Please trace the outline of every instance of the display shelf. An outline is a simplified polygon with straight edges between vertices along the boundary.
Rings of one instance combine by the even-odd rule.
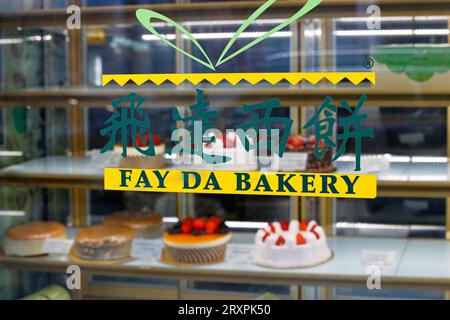
[[[206,2],[141,5],[117,6],[83,7],[81,12],[84,26],[95,25],[130,24],[137,24],[135,10],[139,8],[151,9],[165,15],[179,22],[203,20],[208,16],[208,20],[241,19],[246,18],[258,8],[264,1],[224,1],[220,2]],[[67,18],[66,8],[60,9],[32,10],[4,13],[0,14],[0,28],[15,27],[58,26],[65,27]],[[379,0],[375,3],[380,6],[383,12],[383,16],[416,15],[443,15],[446,10],[450,10],[450,3],[446,0]],[[365,8],[361,11],[361,2],[356,0],[324,0],[317,8],[308,14],[308,18],[347,16],[353,16],[361,12],[365,13]],[[291,16],[294,11],[307,1],[304,0],[300,2],[294,1],[279,1],[270,7],[265,16],[277,18]]]
[[[62,88],[53,88],[0,92],[0,106],[58,107],[72,106],[81,107],[104,107],[111,106],[112,101],[121,98],[132,91],[146,99],[143,105],[147,107],[157,107],[186,106],[195,102],[196,94],[195,87],[204,88],[206,96],[210,101],[212,105],[218,107],[240,107],[246,103],[254,103],[278,97],[284,106],[316,106],[322,104],[326,96],[331,96],[337,101],[345,99],[352,105],[356,104],[362,95],[367,95],[368,99],[364,105],[366,107],[445,107],[450,104],[450,88],[420,87],[395,88],[381,87],[320,87],[280,87],[276,88],[258,86],[258,88],[246,87],[234,88],[228,85],[221,88],[206,86],[193,86],[173,88],[162,87],[145,88],[132,86],[118,89],[107,88],[74,89]]]
[[[403,257],[398,266],[398,281],[405,282],[411,281],[411,279],[416,279],[416,286],[421,286],[433,283],[437,285],[444,284],[448,285],[450,277],[450,241],[434,240],[422,240],[412,239],[408,241],[404,250]]]
[[[329,245],[335,256],[328,262],[311,268],[293,269],[272,269],[256,266],[250,258],[246,259],[240,259],[235,261],[233,256],[227,255],[227,262],[200,266],[173,266],[160,262],[158,256],[154,259],[145,261],[135,259],[125,263],[109,265],[90,263],[77,263],[84,273],[126,277],[170,278],[180,280],[198,280],[220,282],[267,283],[293,285],[346,285],[365,286],[367,277],[366,266],[361,265],[361,250],[384,250],[398,252],[399,257],[406,244],[406,240],[395,239],[391,240],[383,239],[343,238],[329,238]],[[74,263],[63,256],[53,256],[30,258],[9,257],[0,255],[0,266],[4,268],[54,272],[65,272],[67,266]],[[249,246],[254,236],[239,236],[234,236],[234,246]],[[383,275],[387,281],[393,281],[398,261],[393,265],[383,270]]]
[[[277,284],[294,285],[337,286],[366,287],[368,275],[368,265],[376,263],[364,258],[368,255],[375,254],[380,255],[389,254],[395,258],[381,268],[381,281],[383,289],[396,288],[422,288],[430,290],[450,290],[450,243],[443,240],[393,239],[383,238],[339,237],[328,237],[328,243],[334,254],[332,259],[320,265],[308,268],[284,269],[273,269],[261,267],[254,264],[251,257],[238,259],[229,253],[225,262],[216,264],[197,266],[173,266],[160,262],[158,257],[146,260],[134,259],[128,262],[120,264],[100,264],[85,262],[77,262],[84,274],[94,275],[98,274],[112,276],[146,278],[166,278],[178,280],[195,280],[219,282]],[[73,263],[64,256],[50,256],[31,258],[8,257],[0,254],[0,267],[9,269],[64,273],[67,267]],[[235,235],[232,246],[244,246],[251,251],[251,243],[254,235]]]
[[[80,188],[99,189],[103,188],[103,169],[92,165],[89,157],[50,156],[48,157],[39,158],[22,163],[6,167],[0,170],[0,185],[22,186],[54,188]]]
[[[53,188],[76,188],[103,189],[103,169],[92,165],[89,157],[50,156],[36,159],[4,168],[0,170],[0,185],[31,186]],[[389,170],[385,170],[377,173],[378,196],[407,196],[430,197],[450,197],[450,165],[446,163],[410,163],[391,163]],[[345,162],[337,161],[337,173],[354,173],[354,162]],[[171,169],[189,168],[178,166]]]

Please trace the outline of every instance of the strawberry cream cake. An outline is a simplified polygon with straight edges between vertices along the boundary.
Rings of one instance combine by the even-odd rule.
[[[276,268],[291,268],[312,266],[326,261],[331,258],[332,252],[328,247],[324,230],[314,221],[307,222],[306,220],[298,221],[295,220],[291,221],[285,221],[269,223],[265,228],[261,229],[257,232],[255,241],[256,249],[256,264],[267,267]]]

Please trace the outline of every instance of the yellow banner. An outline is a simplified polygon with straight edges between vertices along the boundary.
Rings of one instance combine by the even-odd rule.
[[[377,180],[376,175],[362,174],[348,174],[284,172],[256,172],[222,171],[184,170],[129,169],[125,168],[104,168],[104,190],[123,190],[132,191],[198,193],[223,194],[267,195],[286,196],[304,196],[350,198],[375,198],[377,193]]]
[[[255,85],[262,81],[266,81],[271,84],[274,85],[283,80],[287,81],[293,85],[305,80],[314,85],[325,79],[334,85],[346,79],[355,85],[359,85],[362,81],[367,80],[374,84],[376,83],[375,72],[280,72],[275,72],[271,73],[195,73],[159,74],[102,74],[102,87],[112,81],[122,86],[130,81],[139,86],[143,85],[148,81],[158,86],[166,82],[170,82],[178,86],[186,80],[195,86],[204,80],[215,85],[225,80],[232,85],[236,85],[241,81],[245,81],[253,85]]]

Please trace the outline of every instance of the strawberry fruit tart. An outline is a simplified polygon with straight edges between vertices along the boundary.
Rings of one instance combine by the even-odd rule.
[[[261,229],[257,232],[255,241],[256,249],[256,264],[267,267],[278,268],[291,268],[312,266],[326,261],[332,257],[331,251],[328,247],[324,230],[314,221],[307,222],[306,220],[298,221],[285,221],[269,223],[265,228]]]
[[[208,218],[196,218],[186,217],[183,221],[176,224],[165,232],[164,237],[164,244],[163,261],[184,264],[201,264],[222,262],[225,257],[226,247],[231,238],[231,233],[229,229],[221,219],[217,216],[213,216]]]

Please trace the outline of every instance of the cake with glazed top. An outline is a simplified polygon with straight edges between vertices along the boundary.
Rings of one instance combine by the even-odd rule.
[[[195,218],[187,217],[166,231],[164,235],[164,253],[163,260],[170,262],[185,264],[198,264],[215,263],[223,261],[225,256],[226,247],[231,238],[231,233],[229,229],[221,219],[217,216],[213,216],[208,218]]]
[[[112,214],[104,218],[104,224],[109,225],[123,226],[128,227],[134,230],[136,238],[152,238],[161,236],[163,232],[163,224],[161,215],[154,213],[143,211],[121,211]]]
[[[67,230],[65,226],[57,222],[51,221],[35,221],[21,224],[11,228],[6,233],[4,243],[4,250],[6,255],[11,255],[24,257],[31,256],[36,256],[46,254],[43,250],[43,244],[46,239],[65,239],[67,236]]]
[[[135,231],[128,227],[116,225],[95,225],[86,228],[78,232],[75,236],[75,242],[73,248],[73,252],[78,258],[89,260],[115,260],[128,258],[130,256],[132,240],[135,238]]]

